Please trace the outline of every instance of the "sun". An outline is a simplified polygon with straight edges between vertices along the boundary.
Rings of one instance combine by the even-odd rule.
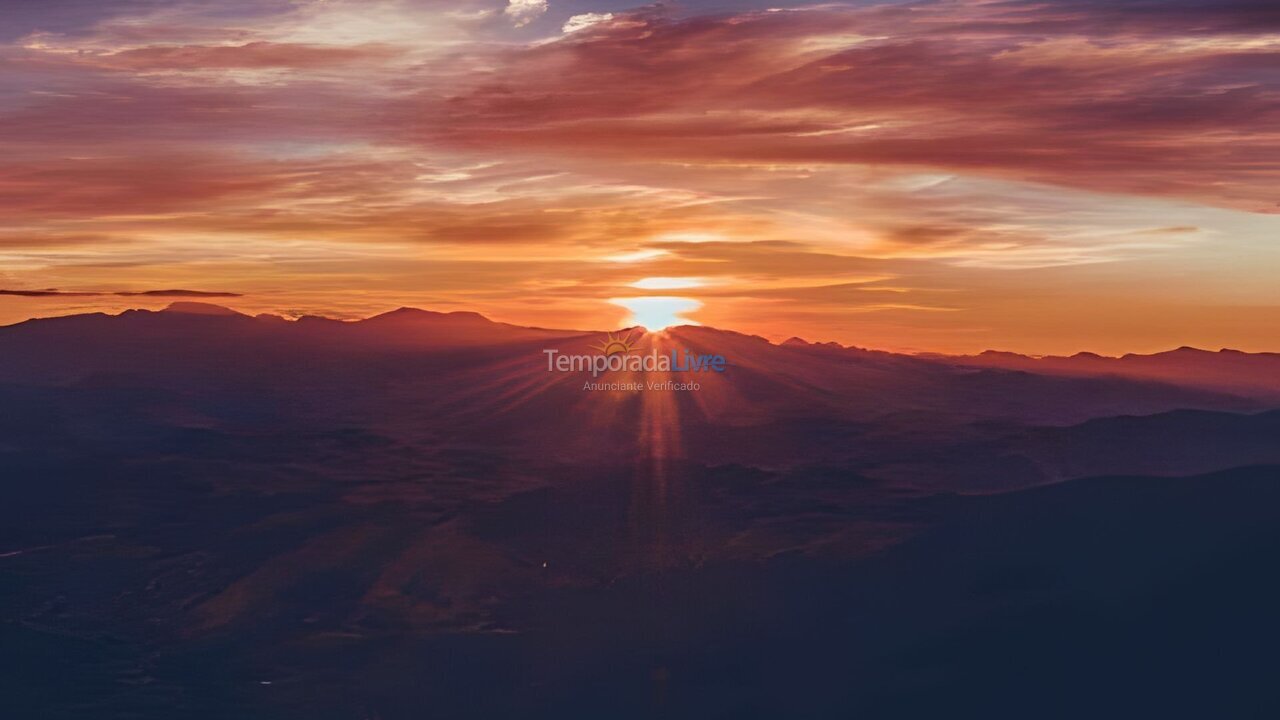
[[[607,301],[611,304],[626,308],[632,313],[623,323],[629,326],[639,326],[650,332],[656,332],[675,325],[698,325],[699,323],[682,315],[702,308],[702,303],[692,298],[675,296],[643,296],[627,298],[612,298]]]
[[[632,344],[633,341],[630,332],[624,337],[620,334],[608,333],[606,341],[593,347],[606,356],[617,354],[628,354],[634,351]]]

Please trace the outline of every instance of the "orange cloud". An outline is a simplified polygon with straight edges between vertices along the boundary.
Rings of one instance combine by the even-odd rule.
[[[165,70],[179,71],[276,68],[309,69],[348,64],[352,62],[385,60],[398,54],[395,49],[384,45],[374,44],[346,47],[258,41],[237,45],[185,45],[175,46],[159,45],[136,48],[87,57],[87,62],[105,68],[146,72]]]

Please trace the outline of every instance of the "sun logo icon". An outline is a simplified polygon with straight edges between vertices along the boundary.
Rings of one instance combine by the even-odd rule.
[[[621,333],[616,335],[613,333],[608,333],[605,341],[598,345],[593,346],[593,348],[599,350],[601,354],[608,356],[619,354],[628,354],[636,351],[633,347],[633,338],[629,332],[624,338]]]

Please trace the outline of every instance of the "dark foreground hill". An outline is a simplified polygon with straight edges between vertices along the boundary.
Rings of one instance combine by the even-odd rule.
[[[1280,546],[1280,469],[1256,467],[1191,478],[1096,478],[1004,495],[906,500],[861,510],[807,509],[849,527],[914,518],[924,524],[912,540],[861,555],[797,552],[752,559],[690,556],[685,563],[656,568],[627,540],[625,502],[602,478],[468,507],[449,517],[383,506],[333,508],[319,491],[244,502],[206,498],[201,508],[136,526],[120,523],[58,546],[28,549],[3,558],[3,695],[12,718],[382,718],[742,717],[882,718],[959,717],[1270,717],[1280,709],[1274,692],[1280,587],[1269,567]],[[748,474],[699,478],[709,487],[668,521],[672,542],[691,543],[691,521],[728,522],[721,504],[760,503],[755,523],[767,523],[785,501]],[[286,557],[251,570],[256,558],[284,551]]]

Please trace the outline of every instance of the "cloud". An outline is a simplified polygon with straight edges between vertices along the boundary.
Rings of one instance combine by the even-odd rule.
[[[131,297],[175,297],[192,298],[243,297],[243,294],[228,292],[216,292],[176,289],[136,291],[91,292],[66,291],[55,289],[27,290],[18,290],[0,289],[0,296],[41,297],[103,297],[108,296]]]
[[[516,27],[523,27],[544,14],[548,9],[547,0],[509,0],[503,12],[513,22]]]
[[[76,297],[97,296],[104,295],[103,293],[83,292],[74,292],[60,291],[55,289],[35,290],[8,290],[0,289],[0,295],[27,297]]]
[[[577,32],[598,24],[610,21],[614,15],[610,13],[585,13],[571,16],[562,26],[562,32],[567,33]]]
[[[349,64],[354,62],[384,60],[395,56],[398,52],[389,46],[377,44],[353,46],[329,46],[266,42],[260,41],[237,45],[188,45],[178,46],[156,45],[91,56],[82,60],[102,67],[136,71],[286,68],[299,69],[319,68]]]
[[[125,297],[134,296],[173,297],[202,297],[206,298],[221,297],[243,297],[241,293],[208,291],[202,291],[178,289],[168,289],[166,290],[153,290],[129,292],[125,291],[113,293],[112,294]]]
[[[1280,48],[1273,40],[1248,38],[1229,11],[1199,13],[1204,21],[1222,25],[1222,37],[1171,22],[1172,16],[1145,17],[1138,11],[1090,6],[1069,13],[1059,6],[1010,3],[926,4],[865,9],[829,8],[677,19],[652,9],[621,15],[555,41],[489,58],[498,65],[441,104],[412,110],[433,120],[424,136],[440,142],[498,144],[511,149],[544,148],[618,158],[649,158],[680,162],[891,164],[933,168],[1127,193],[1178,196],[1258,211],[1273,209],[1280,149],[1270,128],[1280,122],[1280,81],[1268,70],[1280,59]],[[1120,31],[1108,18],[1123,20]]]
[[[1210,6],[1183,2],[1154,9],[1149,2],[1030,3],[1001,1],[851,7],[826,5],[775,12],[675,16],[658,6],[628,12],[572,14],[559,40],[533,43],[487,42],[483,22],[432,53],[430,62],[400,66],[410,48],[378,42],[298,43],[353,11],[339,2],[326,21],[311,5],[295,18],[276,14],[247,42],[227,19],[222,42],[160,42],[166,25],[119,21],[99,29],[103,39],[85,49],[68,40],[9,53],[17,83],[33,88],[28,98],[0,115],[1,144],[99,146],[108,142],[171,141],[197,146],[213,144],[343,143],[521,156],[571,153],[586,162],[653,161],[693,164],[834,164],[942,170],[1112,192],[1178,197],[1253,211],[1273,211],[1280,149],[1270,129],[1280,122],[1279,84],[1273,71],[1280,49],[1267,30],[1276,15],[1264,4],[1244,2]],[[195,71],[253,72],[282,69],[297,75],[242,76],[220,83],[183,81],[177,74]],[[544,0],[513,0],[504,12],[519,25],[546,12]],[[348,38],[380,37],[382,25],[405,17],[378,3],[378,27]]]

